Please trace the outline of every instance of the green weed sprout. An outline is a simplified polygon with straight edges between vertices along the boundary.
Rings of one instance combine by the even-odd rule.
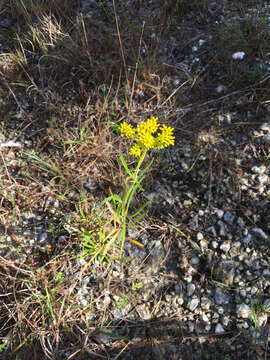
[[[157,122],[157,117],[153,117],[144,121],[134,127],[124,121],[120,126],[121,136],[131,140],[136,143],[129,148],[129,154],[138,158],[138,162],[134,170],[130,170],[122,154],[119,155],[120,160],[128,176],[123,191],[121,195],[116,194],[112,194],[100,203],[102,208],[105,204],[111,215],[104,224],[102,235],[97,238],[99,258],[108,260],[109,256],[109,252],[115,244],[120,248],[120,258],[122,256],[125,240],[129,240],[139,246],[144,246],[137,241],[126,237],[127,229],[127,223],[132,227],[145,216],[146,212],[145,208],[151,201],[146,202],[137,210],[131,214],[129,212],[131,203],[137,190],[143,191],[141,184],[147,171],[153,163],[154,158],[143,168],[142,166],[146,157],[147,152],[151,150],[159,150],[174,144],[175,138],[173,132],[173,128]],[[84,245],[89,242],[89,246],[93,249],[93,238],[85,242],[87,234],[84,234]],[[93,257],[98,254],[92,254]],[[96,253],[97,249],[93,251]]]

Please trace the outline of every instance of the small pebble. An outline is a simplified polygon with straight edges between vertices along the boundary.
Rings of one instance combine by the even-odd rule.
[[[226,88],[226,86],[225,86],[221,84],[216,87],[216,92],[219,94],[225,92]]]
[[[230,250],[231,243],[228,241],[226,241],[222,243],[220,247],[221,250],[226,253]]]
[[[218,247],[218,242],[217,241],[213,241],[212,240],[211,245],[213,249],[217,249]]]
[[[229,225],[233,225],[233,224],[235,217],[228,211],[226,211],[224,215],[224,218],[225,222],[229,224]]]
[[[243,51],[238,51],[240,52],[235,52],[232,56],[233,59],[236,60],[242,60],[244,58],[245,54]]]
[[[262,131],[269,132],[270,134],[270,123],[264,123],[260,126],[260,130]]]
[[[270,311],[270,299],[266,299],[263,304],[263,307],[268,311]]]
[[[219,305],[228,304],[230,300],[230,296],[225,293],[222,289],[218,287],[217,289],[216,287],[215,296],[214,294],[215,303]]]
[[[250,306],[249,306],[246,304],[238,304],[236,307],[236,312],[238,317],[246,319],[246,318],[250,318],[251,314],[251,310]]]
[[[187,307],[190,311],[193,311],[198,307],[199,303],[199,299],[197,298],[193,298],[192,300],[188,302]]]
[[[219,235],[224,237],[225,236],[227,235],[228,231],[227,225],[222,221],[220,219],[217,223],[217,224],[219,228]]]
[[[251,171],[257,174],[261,174],[265,172],[266,168],[266,166],[264,165],[260,165],[262,166],[253,166],[251,169]]]
[[[222,334],[226,333],[225,332],[224,328],[223,327],[220,323],[218,323],[215,328],[215,333],[219,335]]]
[[[187,289],[187,294],[188,296],[192,296],[195,291],[196,287],[195,285],[191,283],[192,284],[188,284]]]
[[[219,219],[221,219],[223,217],[224,211],[220,209],[216,209],[215,211]]]

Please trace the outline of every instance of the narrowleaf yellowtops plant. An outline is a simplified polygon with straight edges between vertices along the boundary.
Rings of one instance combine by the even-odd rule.
[[[174,144],[175,138],[173,133],[174,129],[163,124],[158,124],[158,117],[152,117],[138,124],[134,127],[124,121],[120,127],[121,136],[136,142],[129,148],[129,154],[138,158],[138,162],[136,167],[132,172],[128,167],[126,162],[122,154],[119,155],[122,164],[128,175],[123,191],[121,195],[111,193],[111,195],[102,201],[101,206],[106,205],[112,215],[104,223],[105,231],[99,232],[99,238],[94,240],[100,245],[94,251],[90,252],[92,256],[90,260],[98,257],[101,261],[109,259],[112,248],[116,246],[120,248],[120,257],[122,256],[125,240],[129,240],[139,246],[144,246],[137,241],[126,237],[127,229],[127,224],[132,227],[145,216],[146,212],[145,208],[149,203],[149,201],[145,203],[137,210],[133,214],[129,214],[129,210],[133,197],[138,189],[143,191],[141,184],[145,176],[146,171],[150,168],[154,160],[153,158],[142,170],[141,167],[148,151],[153,150],[159,150]],[[87,254],[89,247],[93,250],[93,239],[91,238],[87,241],[88,234],[82,233],[84,241],[83,247]]]
[[[130,148],[130,154],[139,157],[145,156],[146,152],[151,149],[162,149],[170,145],[174,145],[174,140],[175,138],[173,134],[174,129],[165,125],[161,125],[157,123],[157,117],[153,117],[145,122],[138,124],[135,129],[131,125],[124,122],[121,124],[120,129],[122,136],[125,137],[130,138],[136,141],[136,144]],[[153,135],[156,134],[156,136]]]

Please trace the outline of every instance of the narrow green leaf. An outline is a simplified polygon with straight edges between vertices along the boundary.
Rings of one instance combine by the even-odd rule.
[[[114,200],[112,201],[116,201],[120,203],[121,205],[122,201],[121,197],[117,194],[114,194],[106,198],[102,201],[100,205],[103,206],[106,202]]]
[[[111,237],[111,238],[107,243],[102,253],[102,262],[104,258],[104,256],[105,258],[109,250],[112,246],[115,241],[116,241],[118,236],[118,231],[116,234]]]
[[[133,178],[133,175],[129,169],[121,152],[119,156],[119,157],[122,164],[125,169],[130,177]]]
[[[124,244],[126,236],[126,223],[124,223],[120,234],[120,240],[121,244],[120,253],[122,257],[124,246]]]
[[[150,202],[151,201],[148,201],[144,203],[136,212],[131,215],[128,216],[128,218],[133,218],[140,214],[141,212]]]
[[[11,82],[10,85],[24,87],[26,88],[30,86],[29,85],[24,83],[16,82]]]
[[[133,219],[131,224],[134,226],[139,222],[140,222],[142,218],[144,218],[147,213],[147,210],[146,210],[138,216],[134,221]]]

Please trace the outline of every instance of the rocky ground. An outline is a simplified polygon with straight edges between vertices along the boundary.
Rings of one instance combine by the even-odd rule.
[[[40,337],[44,353],[40,359],[193,359],[265,359],[269,358],[270,266],[269,258],[270,222],[270,120],[268,105],[270,37],[270,8],[268,2],[244,4],[227,0],[222,2],[201,1],[197,4],[181,2],[172,11],[157,1],[125,1],[115,4],[110,1],[82,1],[75,8],[72,19],[80,15],[99,26],[109,24],[108,15],[118,10],[120,26],[124,18],[134,26],[145,22],[145,32],[142,37],[140,55],[146,64],[154,46],[161,74],[155,77],[156,85],[165,95],[160,102],[157,94],[139,87],[134,94],[133,117],[143,120],[152,112],[163,122],[175,128],[176,144],[163,153],[146,181],[145,191],[138,195],[138,202],[151,200],[148,216],[135,228],[129,229],[128,236],[144,245],[140,248],[126,241],[123,257],[133,259],[126,263],[116,261],[108,265],[92,264],[85,270],[87,260],[68,256],[62,269],[56,256],[64,257],[76,236],[71,225],[80,194],[77,184],[81,183],[87,198],[94,203],[108,195],[108,187],[115,184],[104,175],[107,163],[94,172],[93,167],[89,169],[91,176],[80,175],[80,167],[84,162],[84,155],[69,170],[63,166],[68,150],[61,152],[66,143],[57,140],[64,135],[54,123],[58,96],[50,94],[50,85],[41,84],[45,77],[38,53],[30,52],[32,62],[37,62],[43,101],[35,94],[33,103],[32,89],[12,91],[10,78],[3,77],[2,85],[1,166],[1,277],[12,271],[23,274],[39,262],[39,270],[53,263],[73,298],[73,305],[79,307],[83,321],[72,325],[83,334],[81,341],[69,340],[63,328],[58,329],[57,349],[47,341],[46,328]],[[61,113],[64,118],[70,118],[68,125],[71,134],[78,113],[84,121],[93,116],[90,110],[80,112],[76,89],[66,82],[74,69],[61,81],[70,91]],[[3,351],[14,335],[9,315],[4,314],[6,308],[15,310],[6,306],[1,321]],[[0,19],[1,34],[14,25],[10,12]],[[2,55],[15,44],[3,37],[1,43]],[[2,352],[7,360],[17,352],[18,358],[28,358],[19,347],[14,353]],[[60,175],[58,162],[47,163],[55,152],[63,159]],[[10,300],[2,279],[1,292],[7,304]],[[54,314],[60,318],[63,311],[61,306]],[[156,98],[149,109],[148,99]],[[37,115],[42,103],[42,119]],[[64,181],[70,174],[74,181]],[[32,321],[32,315],[25,318],[28,323]],[[26,290],[15,285],[18,292]],[[2,73],[6,63],[1,62]],[[104,143],[96,142],[94,148]],[[89,101],[96,102],[93,95]]]

